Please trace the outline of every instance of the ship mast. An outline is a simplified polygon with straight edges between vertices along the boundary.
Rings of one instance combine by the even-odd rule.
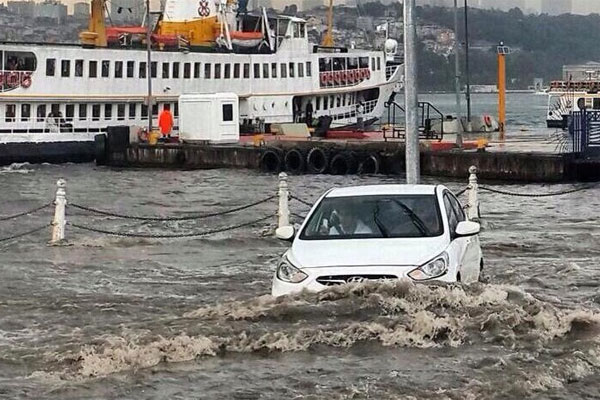
[[[327,32],[324,36],[322,41],[322,45],[326,47],[333,47],[334,45],[333,34],[333,0],[329,0],[329,5],[327,19],[327,26],[328,24]]]

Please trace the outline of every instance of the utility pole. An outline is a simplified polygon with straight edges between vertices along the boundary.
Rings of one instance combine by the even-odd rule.
[[[467,114],[467,122],[469,123],[471,119],[471,106],[470,83],[470,75],[469,52],[469,41],[468,18],[468,0],[464,0],[464,12],[465,34],[465,76],[466,92]]]
[[[419,128],[418,125],[418,99],[417,76],[416,41],[415,4],[415,0],[404,0],[403,18],[404,22],[404,53],[405,73],[405,92],[406,148],[405,152],[406,164],[406,179],[408,184],[418,184],[420,180]]]
[[[456,146],[461,149],[463,145],[462,140],[462,133],[463,129],[462,124],[462,117],[460,77],[460,69],[459,46],[458,25],[459,27],[458,14],[458,0],[454,0],[454,19],[455,41],[454,47],[455,61],[455,80],[456,102]]]
[[[146,39],[147,61],[147,75],[148,91],[147,95],[148,117],[148,136],[152,131],[153,126],[152,122],[153,114],[152,110],[153,108],[152,89],[151,64],[151,30],[150,7],[150,0],[146,0]]]

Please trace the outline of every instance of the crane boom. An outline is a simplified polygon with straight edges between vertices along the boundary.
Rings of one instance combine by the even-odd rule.
[[[329,5],[327,19],[327,31],[323,38],[322,43],[322,45],[328,47],[333,47],[334,45],[333,34],[333,0],[329,0]]]

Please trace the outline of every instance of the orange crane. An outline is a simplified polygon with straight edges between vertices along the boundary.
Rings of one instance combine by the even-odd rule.
[[[333,47],[334,45],[333,34],[333,0],[329,0],[329,5],[327,19],[327,32],[324,36],[322,42],[322,46],[329,47]]]

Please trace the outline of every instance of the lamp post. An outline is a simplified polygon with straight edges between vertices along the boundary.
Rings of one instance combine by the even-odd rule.
[[[148,126],[148,134],[152,133],[152,116],[153,118],[152,107],[153,103],[152,96],[152,91],[151,62],[151,30],[150,7],[150,0],[146,0],[146,39],[147,61],[147,82],[148,90],[147,94]]]
[[[415,0],[404,0],[404,38],[405,60],[405,112],[406,146],[405,151],[406,163],[406,180],[408,184],[418,184],[420,180],[420,159],[418,117],[418,100],[416,46]]]
[[[454,48],[455,58],[455,80],[456,102],[456,146],[461,149],[463,144],[462,141],[462,109],[461,105],[460,84],[460,61],[459,57],[458,22],[458,0],[454,0],[454,18],[455,40]]]
[[[469,123],[471,119],[471,104],[470,85],[469,52],[469,42],[468,19],[468,0],[464,0],[464,12],[465,34],[465,78],[466,92],[467,114],[467,123]]]

